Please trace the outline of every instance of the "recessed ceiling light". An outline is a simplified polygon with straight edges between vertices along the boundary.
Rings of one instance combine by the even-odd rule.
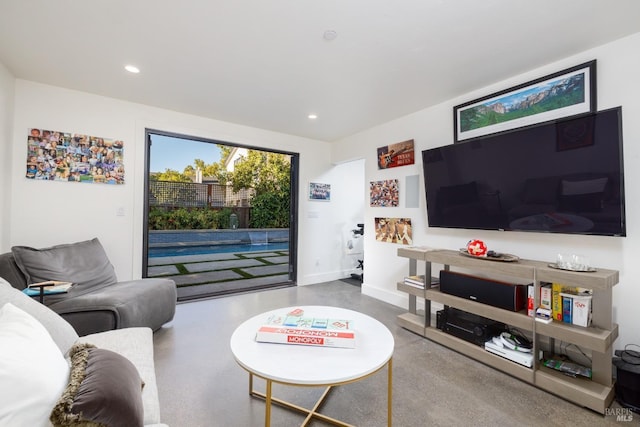
[[[316,120],[318,116],[315,114],[310,114],[309,113],[308,118],[314,120],[315,118]]]
[[[129,65],[127,65],[124,67],[126,71],[136,74],[140,72],[139,68],[135,67],[137,66]]]
[[[326,30],[323,35],[323,38],[328,41],[331,41],[337,38],[337,32],[334,30]]]

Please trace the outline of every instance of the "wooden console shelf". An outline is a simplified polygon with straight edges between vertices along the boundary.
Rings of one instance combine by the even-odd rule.
[[[612,322],[612,288],[618,283],[619,277],[618,271],[598,268],[596,272],[585,273],[560,270],[549,267],[547,262],[521,259],[517,262],[500,262],[473,258],[462,255],[458,251],[416,247],[398,248],[398,256],[410,259],[408,275],[417,275],[417,262],[424,262],[426,278],[433,276],[435,264],[446,270],[454,268],[481,273],[486,276],[511,277],[518,283],[533,283],[538,307],[541,282],[552,282],[592,289],[592,327],[581,327],[560,322],[542,323],[527,315],[526,311],[514,312],[443,293],[436,288],[420,289],[397,282],[397,289],[409,295],[408,312],[398,316],[397,323],[402,327],[538,387],[575,403],[603,414],[612,402],[614,395],[612,363],[613,344],[618,335],[618,325]],[[556,340],[577,345],[589,352],[592,360],[592,379],[570,377],[543,365],[537,356],[531,369],[488,352],[482,347],[458,338],[437,329],[431,311],[431,301],[498,321],[527,332],[534,337],[533,355],[538,355],[543,342],[554,344]],[[424,301],[424,312],[418,312],[417,300]]]

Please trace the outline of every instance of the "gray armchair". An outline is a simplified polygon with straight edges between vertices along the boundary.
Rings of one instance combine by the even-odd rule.
[[[11,252],[0,255],[0,275],[15,288],[22,290],[30,284],[50,280],[69,281],[75,284],[67,293],[45,296],[43,303],[57,313],[71,324],[79,335],[129,327],[148,327],[155,331],[174,318],[177,295],[175,281],[158,278],[118,282],[114,269],[98,239],[91,240],[39,249],[23,246],[14,246]]]

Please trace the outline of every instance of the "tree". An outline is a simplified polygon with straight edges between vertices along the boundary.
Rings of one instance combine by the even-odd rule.
[[[226,160],[229,156],[232,150],[232,147],[217,144],[221,157],[219,161],[211,164],[206,164],[204,160],[200,159],[194,159],[194,166],[189,165],[185,169],[185,174],[195,177],[195,170],[200,168],[203,177],[212,177],[216,178],[220,184],[225,185],[228,180],[228,174],[224,166]],[[187,170],[189,168],[189,173]]]
[[[229,175],[235,192],[243,189],[254,188],[257,194],[271,192],[289,191],[290,183],[290,161],[289,156],[277,153],[271,153],[253,150],[249,150],[247,156],[238,161],[235,165],[233,173]]]
[[[218,143],[218,147],[220,150],[221,157],[220,162],[222,166],[226,161],[230,155],[233,149],[233,148],[229,146],[219,145]]]
[[[189,165],[184,168],[183,173],[186,176],[192,181],[195,181],[196,171],[196,169],[191,165]]]
[[[203,177],[215,177],[222,186],[230,182],[234,192],[246,189],[253,189],[253,195],[251,201],[252,210],[251,226],[257,228],[284,228],[289,227],[290,200],[290,156],[282,154],[253,150],[249,150],[246,156],[235,162],[233,172],[226,171],[225,164],[233,150],[231,146],[218,145],[221,155],[219,162],[207,164],[201,159],[194,159],[193,164],[185,167],[183,173],[168,169],[161,173],[153,174],[151,180],[181,182],[193,182],[197,169],[201,169]],[[160,198],[160,194],[155,197]]]
[[[290,187],[290,157],[283,154],[249,150],[247,156],[236,162],[233,172],[228,175],[234,192],[244,189],[254,188],[255,193],[251,201],[252,209],[251,226],[258,228],[289,227]]]
[[[152,174],[150,177],[151,180],[161,181],[182,182],[193,182],[186,174],[167,168],[164,172]]]

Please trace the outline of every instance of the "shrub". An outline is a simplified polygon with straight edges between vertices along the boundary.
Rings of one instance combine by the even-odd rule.
[[[250,225],[253,228],[289,228],[289,196],[288,192],[271,192],[267,193],[256,194],[252,199],[251,204],[252,207]]]
[[[221,229],[229,227],[229,218],[232,211],[228,207],[220,210],[201,208],[182,208],[167,210],[166,208],[152,207],[149,212],[148,219],[148,226],[150,230],[170,230],[193,229]]]

